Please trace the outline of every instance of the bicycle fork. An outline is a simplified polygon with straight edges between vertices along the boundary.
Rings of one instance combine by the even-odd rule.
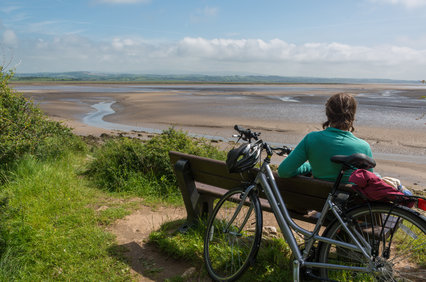
[[[254,208],[251,204],[249,210],[246,215],[244,219],[237,232],[229,232],[230,227],[240,212],[242,207],[244,204],[248,196],[253,190],[253,189],[257,187],[255,185],[251,185],[246,189],[245,188],[244,193],[242,198],[232,217],[229,221],[228,223],[225,227],[223,231],[224,233],[228,233],[228,232],[232,235],[236,236],[240,236],[241,232],[248,220]]]

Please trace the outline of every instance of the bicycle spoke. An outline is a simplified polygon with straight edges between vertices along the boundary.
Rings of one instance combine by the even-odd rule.
[[[376,269],[368,276],[362,273],[344,271],[338,270],[321,270],[322,276],[339,280],[343,280],[350,276],[352,280],[357,280],[361,281],[370,279],[382,281],[422,281],[426,280],[426,264],[425,260],[426,230],[426,221],[415,214],[408,211],[395,207],[391,209],[389,205],[377,205],[370,208],[360,208],[351,213],[352,221],[354,223],[350,229],[355,230],[365,239],[365,241],[372,245],[373,265]],[[342,265],[368,267],[371,262],[359,253],[359,252],[325,243],[321,245],[320,254],[320,262],[341,264]],[[327,236],[333,239],[346,242],[353,243],[349,236],[344,232],[339,223],[335,223],[327,232]]]
[[[242,203],[244,190],[240,188],[229,191],[217,204],[211,218],[208,224],[205,239],[204,255],[209,273],[215,280],[231,280],[235,279],[242,274],[244,270],[248,267],[252,257],[256,255],[258,246],[260,242],[261,230],[261,222],[260,205],[258,199],[252,196],[247,197]]]

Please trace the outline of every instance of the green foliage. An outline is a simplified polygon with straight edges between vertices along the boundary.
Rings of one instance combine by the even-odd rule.
[[[204,138],[198,139],[190,137],[185,132],[171,128],[162,132],[163,133],[149,140],[144,146],[143,163],[145,164],[145,168],[144,172],[153,172],[157,177],[165,177],[169,180],[175,180],[173,170],[170,164],[169,155],[168,156],[169,151],[177,151],[190,154],[217,159],[224,160],[226,155],[216,147],[211,144],[211,142]]]
[[[129,210],[124,207],[120,206],[118,207],[110,207],[104,210],[100,210],[98,213],[98,222],[103,225],[108,225],[112,223],[116,220],[122,218],[127,215],[130,214]]]
[[[188,229],[186,233],[182,233],[177,230],[183,223],[183,221],[176,221],[172,222],[167,222],[162,225],[160,229],[151,233],[149,238],[150,242],[155,244],[165,253],[177,259],[189,260],[196,265],[203,265],[203,245],[205,229],[205,225],[202,221],[195,227]],[[239,281],[292,281],[292,265],[291,252],[289,247],[283,238],[263,238],[261,244],[257,258],[256,263],[245,272]],[[207,275],[206,270],[203,275]]]
[[[109,207],[102,212],[97,212],[93,207],[99,206],[99,200],[105,201],[105,195],[98,190],[88,187],[85,179],[76,175],[75,171],[77,166],[83,161],[82,157],[71,154],[57,160],[41,161],[30,155],[21,158],[15,171],[16,178],[3,186],[0,193],[0,281],[130,281],[129,265],[116,256],[112,256],[110,250],[115,247],[115,237],[104,230],[103,226],[99,226],[99,222],[108,222],[127,213],[119,207]]]
[[[247,278],[252,275],[256,276],[258,281],[292,281],[292,266],[291,251],[286,241],[282,238],[269,238],[267,239],[263,238],[262,240],[261,247],[258,254],[255,267],[252,268],[250,272],[242,276]]]
[[[190,228],[184,233],[179,232],[178,228],[184,224],[185,220],[177,220],[179,221],[168,222],[164,223],[159,230],[152,232],[149,237],[150,242],[155,244],[168,255],[176,259],[182,259],[191,261],[193,263],[198,264],[203,263],[203,238],[205,230],[205,225],[202,221],[197,225]]]
[[[4,72],[0,65],[0,171],[25,154],[30,153],[40,159],[54,158],[66,151],[70,149],[76,149],[80,150],[84,148],[84,143],[76,136],[72,134],[71,129],[58,122],[48,120],[46,116],[41,112],[39,108],[30,101],[9,87],[8,83],[14,73],[10,72]]]
[[[142,151],[142,145],[141,143],[131,139],[124,138],[122,139],[113,139],[109,140],[103,145],[100,148],[96,149],[93,160],[89,162],[88,170],[86,172],[95,182],[97,185],[110,191],[119,191],[124,189],[127,185],[127,181],[132,178],[134,172],[140,170],[142,163],[139,157]]]
[[[219,159],[225,159],[225,153],[220,151],[208,141],[204,139],[196,139],[189,137],[186,133],[171,128],[145,142],[137,139],[122,138],[109,140],[103,145],[95,150],[93,159],[89,164],[86,173],[100,187],[107,190],[116,192],[131,191],[140,196],[149,197],[171,197],[179,193],[176,187],[174,174],[169,159],[168,152],[172,150]]]

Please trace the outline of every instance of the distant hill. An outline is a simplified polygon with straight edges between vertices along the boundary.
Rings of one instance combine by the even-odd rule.
[[[412,80],[371,79],[337,78],[296,77],[276,76],[248,75],[226,75],[222,76],[216,75],[169,75],[143,74],[118,74],[104,73],[82,72],[64,72],[62,73],[18,73],[13,76],[13,81],[62,81],[66,82],[77,81],[132,82],[147,82],[176,83],[194,82],[195,83],[320,83],[324,84],[331,83],[419,83],[418,81]]]

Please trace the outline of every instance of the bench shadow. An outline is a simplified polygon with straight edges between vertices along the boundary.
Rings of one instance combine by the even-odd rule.
[[[113,245],[108,249],[109,255],[124,263],[128,264],[132,271],[143,277],[148,278],[154,281],[166,281],[164,280],[180,277],[191,268],[194,268],[194,264],[182,259],[176,259],[164,253],[154,243],[144,242],[139,243],[134,241],[128,243],[119,245]],[[195,272],[190,275],[188,281],[201,281],[198,277],[196,278],[193,276],[199,276],[201,266],[195,266]],[[202,280],[206,282],[210,280]],[[178,279],[176,280],[180,281],[182,280]]]

